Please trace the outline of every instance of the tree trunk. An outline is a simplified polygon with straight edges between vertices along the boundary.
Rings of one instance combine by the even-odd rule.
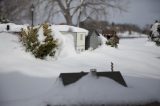
[[[67,13],[67,14],[64,15],[67,25],[73,25],[72,20],[72,16],[71,15]]]
[[[71,16],[69,7],[67,5],[67,9],[62,2],[64,1],[62,0],[57,0],[57,2],[59,5],[62,11],[63,11],[64,17],[66,21],[67,25],[73,25],[72,20],[72,16]],[[66,6],[67,4],[67,2],[65,1]]]

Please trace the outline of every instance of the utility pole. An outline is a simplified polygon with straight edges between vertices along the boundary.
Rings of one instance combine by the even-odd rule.
[[[77,20],[78,24],[77,22],[79,28],[80,24],[80,19],[82,11],[81,9],[83,1],[84,0],[80,0],[80,12],[78,18],[78,22]]]

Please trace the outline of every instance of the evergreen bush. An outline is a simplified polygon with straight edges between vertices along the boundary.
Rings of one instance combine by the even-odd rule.
[[[23,29],[22,30],[20,34],[20,40],[25,47],[26,49],[26,51],[30,52],[37,58],[44,59],[48,56],[53,56],[55,55],[57,46],[58,46],[57,42],[58,41],[54,39],[51,33],[52,33],[52,30],[50,29],[48,24],[46,23],[42,25],[43,29],[43,35],[45,38],[41,43],[38,39],[39,34],[38,36],[38,32],[41,27],[41,25],[39,28],[29,27],[28,26],[27,30]]]
[[[157,39],[154,39],[155,44],[158,46],[160,46],[160,38],[155,38]]]
[[[119,43],[119,37],[115,35],[114,34],[111,38],[106,41],[106,45],[111,45],[109,46],[113,47],[117,48]]]
[[[40,43],[39,42],[37,36],[38,38],[38,33],[37,35],[38,31],[38,28],[36,28],[30,27],[32,28],[28,27],[27,26],[27,30],[23,29],[22,30],[20,34],[21,35],[20,38],[21,42],[22,40],[22,44],[26,47],[26,51],[30,51],[34,53],[36,47],[38,47]]]
[[[0,14],[0,23],[9,23],[9,20]]]

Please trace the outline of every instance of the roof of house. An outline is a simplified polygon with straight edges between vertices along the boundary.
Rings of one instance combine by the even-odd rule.
[[[127,85],[123,77],[120,72],[121,71],[108,72],[110,71],[106,72],[108,71],[102,72],[91,71],[90,73],[95,76],[98,77],[107,77],[126,87],[127,87]],[[68,85],[74,83],[80,79],[84,76],[88,74],[88,72],[82,72],[78,73],[62,73],[59,75],[59,79],[60,77],[63,83],[63,85]]]

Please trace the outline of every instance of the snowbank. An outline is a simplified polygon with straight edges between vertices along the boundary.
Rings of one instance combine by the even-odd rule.
[[[130,35],[128,31],[127,31],[123,33],[118,33],[118,35],[117,33],[118,37],[123,38],[138,38],[147,37],[147,35],[138,33],[136,32],[131,32],[131,33]]]
[[[12,23],[8,23],[6,24],[0,24],[0,32],[20,32],[22,28],[27,28],[28,25],[19,25]],[[10,27],[10,28],[11,29],[7,30],[7,25],[11,26]]]
[[[59,58],[56,60],[44,60],[36,59],[22,47],[18,40],[18,38],[15,34],[7,33],[0,33],[0,102],[1,106],[44,106],[48,103],[55,105],[66,104],[66,105],[77,104],[107,104],[144,103],[155,101],[160,101],[160,96],[159,92],[160,86],[160,52],[160,48],[150,43],[147,38],[135,39],[121,39],[118,49],[103,45],[93,51],[86,51],[80,54],[76,54],[74,48],[73,42],[73,38],[71,35],[63,36],[57,29],[53,27],[53,34],[55,38],[59,39],[61,52],[59,52]],[[88,75],[79,80],[78,82],[68,86],[63,86],[61,82],[58,78],[59,74],[63,72],[73,72],[88,71],[93,68],[95,68],[99,71],[110,71],[110,62],[114,62],[114,70],[121,71],[122,75],[123,75],[126,82],[129,87],[125,88],[112,80],[108,78],[102,78],[96,79]],[[103,42],[105,42],[105,38],[101,36]]]
[[[57,43],[61,46],[59,46],[59,50],[57,54],[57,58],[64,58],[70,56],[76,55],[76,52],[74,44],[74,39],[72,35],[68,34],[69,35],[64,35],[61,33],[59,32],[62,31],[63,27],[65,30],[65,27],[62,25],[53,25],[51,26],[52,32],[52,36],[53,34],[55,38],[58,39],[59,42]],[[68,29],[73,26],[68,26],[66,25],[66,29]],[[72,29],[77,30],[80,28],[75,27]],[[61,28],[62,26],[62,30]],[[81,30],[83,30],[82,28]]]
[[[99,37],[101,41],[102,46],[103,45],[105,45],[107,40],[101,33]]]
[[[51,104],[55,105],[56,104],[61,104],[61,105],[65,104],[69,105],[78,104],[116,104],[134,104],[139,103],[137,104],[142,104],[146,102],[152,102],[153,98],[157,100],[159,100],[160,98],[160,94],[156,94],[158,93],[159,84],[158,80],[142,78],[134,77],[125,77],[126,80],[129,85],[129,88],[124,87],[118,84],[114,81],[108,78],[102,77],[101,77],[97,79],[91,76],[92,75],[87,75],[78,81],[77,83],[64,87],[60,84],[62,83],[58,81],[55,82],[55,84],[50,91],[49,91],[45,100],[46,101]],[[138,81],[139,83],[136,82]]]

